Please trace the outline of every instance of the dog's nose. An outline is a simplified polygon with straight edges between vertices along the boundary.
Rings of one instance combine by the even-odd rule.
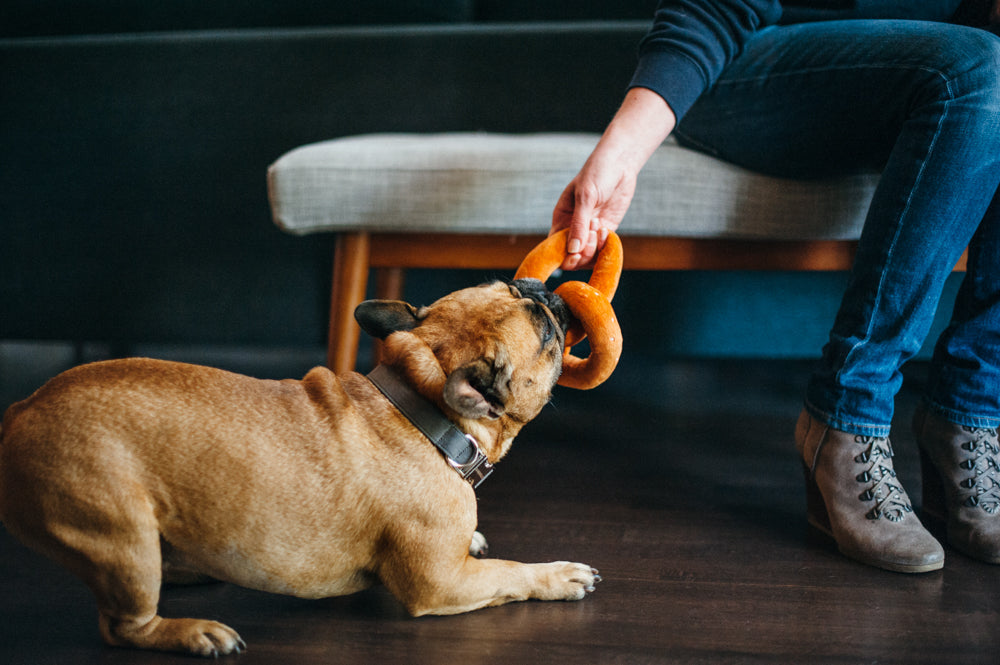
[[[512,284],[523,296],[536,301],[545,306],[552,312],[563,331],[565,333],[571,321],[571,314],[568,307],[560,296],[548,290],[544,283],[537,279],[531,278],[514,280]]]

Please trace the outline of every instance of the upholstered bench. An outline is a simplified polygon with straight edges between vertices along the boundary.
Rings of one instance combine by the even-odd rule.
[[[513,269],[549,229],[552,209],[561,192],[582,165],[599,138],[596,134],[529,134],[447,133],[443,134],[374,134],[348,137],[302,146],[280,157],[268,170],[268,187],[274,221],[290,234],[336,233],[329,336],[329,366],[338,371],[354,368],[359,332],[351,313],[365,295],[370,267],[376,270],[378,297],[400,297],[405,268]],[[878,174],[867,173],[829,180],[785,180],[753,173],[667,141],[658,149],[641,174],[634,200],[620,230],[625,250],[625,268],[651,270],[848,270]]]

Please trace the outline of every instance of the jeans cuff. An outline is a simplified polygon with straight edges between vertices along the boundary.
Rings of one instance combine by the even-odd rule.
[[[831,414],[815,407],[806,400],[804,407],[814,418],[835,430],[854,435],[868,436],[878,438],[889,438],[891,426],[859,422],[855,419],[841,415]]]
[[[942,406],[927,397],[923,401],[928,411],[933,413],[956,425],[975,428],[986,429],[997,429],[1000,425],[1000,418],[965,413]]]

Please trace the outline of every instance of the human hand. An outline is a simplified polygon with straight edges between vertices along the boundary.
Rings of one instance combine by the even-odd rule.
[[[568,270],[583,268],[592,262],[598,251],[604,244],[610,232],[617,229],[628,208],[634,194],[636,174],[625,172],[614,164],[604,164],[600,154],[595,152],[578,174],[563,191],[553,212],[552,234],[569,227],[565,259],[561,267]]]
[[[610,233],[618,228],[632,200],[639,171],[655,150],[673,129],[676,120],[672,110],[658,94],[645,88],[633,88],[627,94],[621,107],[602,136],[598,144],[580,171],[563,191],[553,211],[551,234],[569,227],[565,259],[562,268],[569,270],[584,268],[590,264]]]

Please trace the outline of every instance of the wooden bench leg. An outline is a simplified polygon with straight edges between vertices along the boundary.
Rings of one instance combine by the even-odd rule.
[[[378,299],[395,300],[401,300],[403,297],[403,292],[405,277],[405,270],[402,268],[377,268],[375,272],[376,276],[376,296]],[[376,364],[382,361],[382,341],[376,340],[373,347],[374,353],[374,361]]]
[[[378,268],[376,271],[376,297],[380,299],[399,300],[403,299],[403,294],[405,279],[405,270],[402,268]]]
[[[328,367],[336,373],[353,371],[356,363],[360,329],[354,318],[354,309],[365,298],[370,260],[370,237],[368,233],[341,233],[336,240],[334,254],[327,359]]]

